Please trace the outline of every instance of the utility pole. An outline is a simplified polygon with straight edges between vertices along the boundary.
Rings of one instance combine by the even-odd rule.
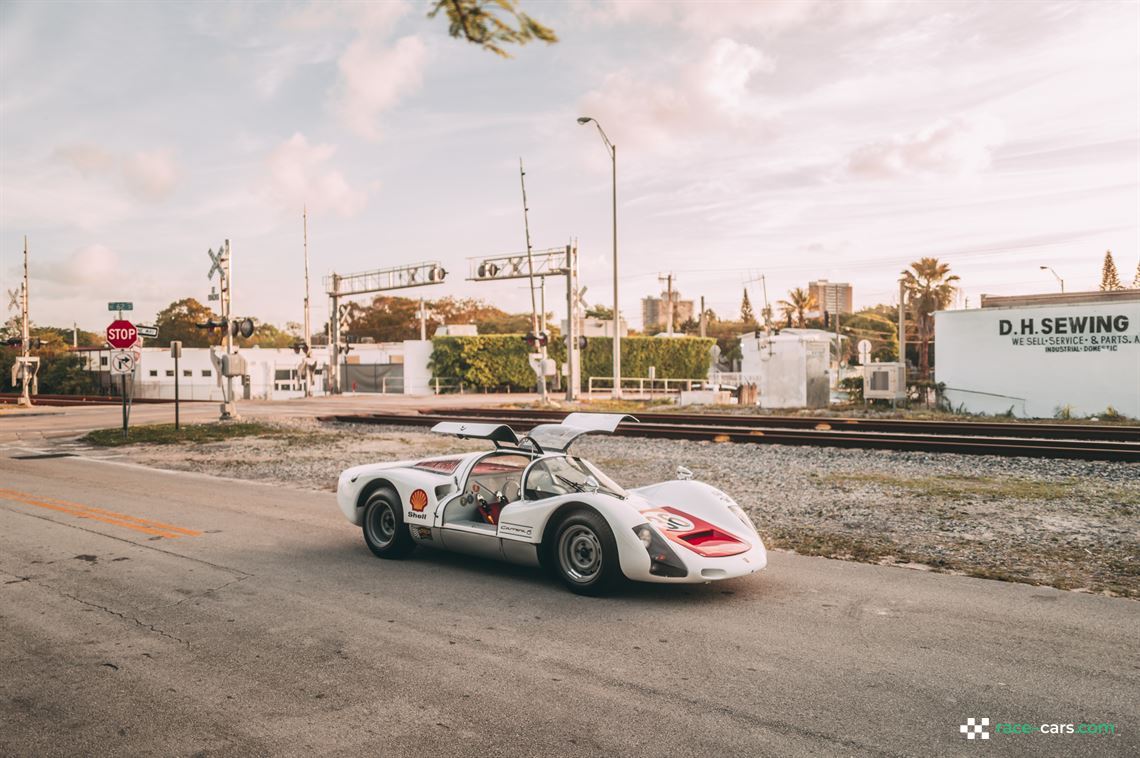
[[[658,277],[659,282],[665,281],[667,284],[667,302],[666,309],[667,327],[666,332],[669,337],[674,336],[674,309],[673,284],[674,274],[670,273],[664,276],[660,275]]]
[[[706,318],[705,297],[702,295],[700,299],[699,335],[702,339],[706,337]]]
[[[304,394],[305,398],[312,397],[313,371],[311,356],[310,288],[309,269],[309,258],[307,242],[307,206],[303,206],[303,237],[305,286],[303,326],[304,332],[303,341],[305,353],[304,366]]]
[[[745,280],[745,288],[749,283],[760,282],[762,285],[763,305],[761,313],[761,319],[766,334],[771,334],[771,310],[768,301],[766,286],[766,276],[762,274],[761,275]]]
[[[234,350],[233,329],[231,325],[232,311],[232,259],[229,240],[225,239],[223,253],[223,267],[220,289],[223,325],[225,325],[224,344],[227,366],[232,365]],[[236,405],[234,399],[233,376],[225,376],[226,387],[225,400],[222,406],[221,420],[237,419]]]
[[[577,253],[576,243],[566,245],[567,307],[567,376],[566,399],[570,403],[577,399],[580,387],[580,357],[578,327],[578,309],[583,293],[578,288]]]
[[[420,331],[420,337],[421,341],[426,341],[426,306],[425,299],[421,296],[419,303]]]
[[[905,376],[906,358],[905,312],[906,287],[905,280],[900,279],[899,284],[898,328],[899,356],[899,362],[903,367]]]
[[[532,306],[532,332],[541,343],[534,282],[532,245],[529,234],[529,224],[525,185],[525,173],[521,156],[520,158],[520,181],[522,196],[528,267],[528,277]],[[538,372],[538,388],[541,402],[545,403],[547,399],[545,370],[547,353],[545,345],[540,345],[541,363]]]
[[[22,364],[21,368],[22,386],[21,395],[18,405],[32,407],[30,391],[32,379],[31,371],[30,348],[29,292],[28,253],[27,236],[24,236],[24,261],[21,306]]]

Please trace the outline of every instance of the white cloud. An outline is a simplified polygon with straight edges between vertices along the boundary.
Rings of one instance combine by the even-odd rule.
[[[56,157],[88,179],[105,179],[120,182],[135,198],[148,201],[159,201],[169,196],[180,179],[181,169],[169,150],[136,151],[130,154],[119,154],[91,144],[74,144],[58,148],[55,152]]]
[[[371,35],[364,34],[352,43],[338,61],[340,77],[335,97],[337,108],[347,127],[360,136],[374,140],[379,138],[380,130],[377,122],[380,114],[420,87],[422,79],[422,70],[426,57],[426,47],[418,36],[404,36],[389,47],[375,41]]]
[[[858,26],[873,23],[889,15],[896,4],[895,0],[773,0],[720,0],[716,3],[705,0],[673,0],[667,3],[656,0],[608,0],[591,9],[590,17],[603,23],[616,24],[646,24],[671,25],[705,35],[719,35],[742,31],[781,32],[811,24],[818,25],[837,23]]]
[[[355,215],[365,206],[367,197],[365,192],[352,187],[340,171],[330,168],[327,164],[337,150],[334,146],[326,144],[310,144],[302,134],[297,133],[273,150],[268,159],[269,182],[268,191],[273,201],[293,212],[305,205],[315,212],[331,212],[346,218]]]
[[[35,267],[35,278],[68,288],[99,286],[105,286],[115,281],[119,273],[119,255],[103,244],[92,244],[74,251],[65,260],[40,264]]]
[[[753,129],[762,123],[765,114],[763,100],[753,87],[756,76],[773,71],[775,63],[759,48],[722,36],[709,44],[696,59],[682,62],[673,81],[662,81],[660,67],[651,72],[639,73],[626,69],[607,76],[600,88],[586,94],[580,102],[580,110],[597,118],[600,122],[617,125],[622,131],[612,135],[615,140],[624,141],[622,135],[635,135],[638,146],[669,148],[680,137],[739,128]]]
[[[987,118],[956,118],[941,120],[912,134],[895,136],[890,139],[865,145],[855,150],[848,159],[847,168],[850,173],[863,178],[880,179],[902,176],[942,175],[962,177],[977,174],[987,169],[991,165],[993,149],[1003,141],[1002,129],[997,121]]]

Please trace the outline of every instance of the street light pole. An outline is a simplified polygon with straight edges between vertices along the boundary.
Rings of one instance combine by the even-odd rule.
[[[621,399],[621,358],[618,262],[617,225],[616,179],[616,146],[611,142],[599,123],[591,117],[580,117],[576,120],[581,126],[591,122],[595,124],[611,157],[612,177],[613,288],[613,399]]]
[[[1060,284],[1061,292],[1063,294],[1065,290],[1064,287],[1064,282],[1062,278],[1058,275],[1052,267],[1041,265],[1039,270],[1047,270],[1051,272],[1053,276],[1057,279]]]

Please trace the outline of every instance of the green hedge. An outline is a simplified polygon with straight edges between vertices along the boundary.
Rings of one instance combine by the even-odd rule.
[[[482,335],[473,337],[450,336],[433,338],[432,370],[434,378],[451,381],[458,380],[471,388],[497,388],[504,387],[525,391],[535,387],[535,375],[528,363],[528,349],[522,335]],[[710,365],[710,350],[716,341],[708,338],[673,338],[627,337],[622,339],[622,371],[625,376],[646,377],[650,366],[655,366],[657,378],[705,378]],[[612,376],[612,340],[608,338],[590,338],[582,357],[582,383],[584,387],[590,376]],[[555,339],[548,347],[548,354],[561,364],[567,358],[563,341]]]

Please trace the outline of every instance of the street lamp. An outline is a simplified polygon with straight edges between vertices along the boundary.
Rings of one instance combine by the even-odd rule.
[[[1049,266],[1041,265],[1039,270],[1046,270],[1050,271],[1060,284],[1061,293],[1064,293],[1064,282],[1062,278]]]
[[[617,225],[616,214],[616,146],[611,142],[599,123],[592,117],[583,116],[576,119],[579,126],[594,122],[611,158],[612,170],[612,217],[613,249],[613,398],[621,399],[621,368],[620,323],[618,269]]]

